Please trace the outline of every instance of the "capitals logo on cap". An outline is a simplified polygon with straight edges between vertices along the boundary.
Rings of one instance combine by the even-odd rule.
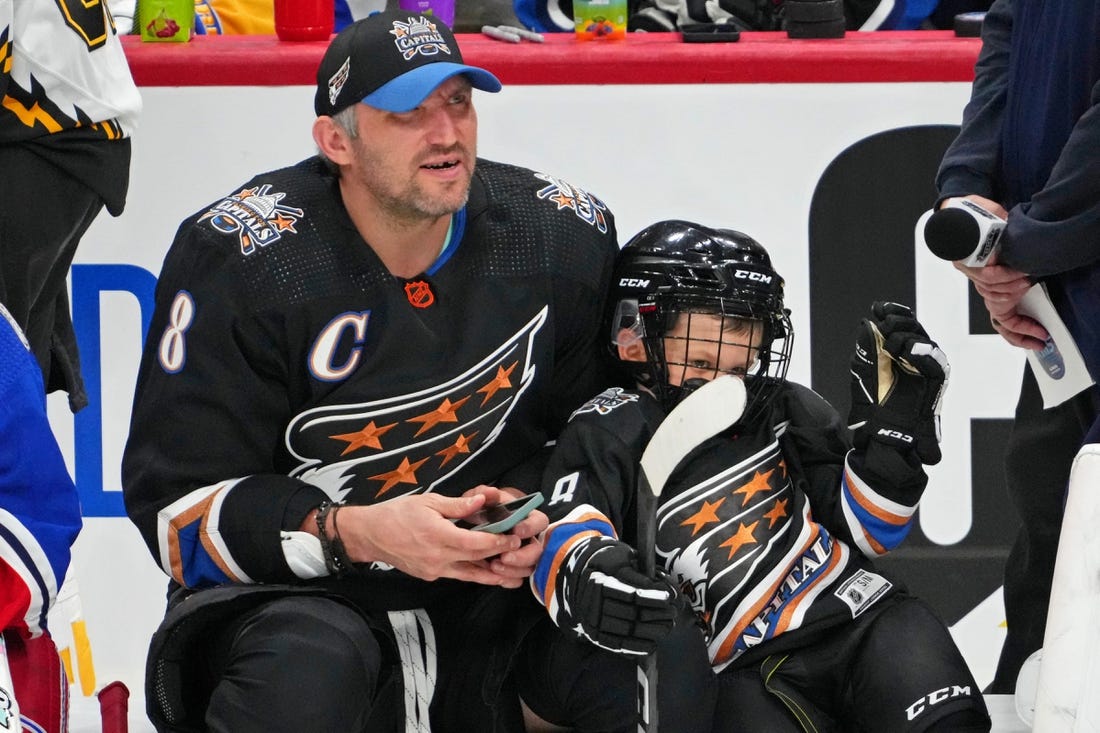
[[[349,55],[342,65],[334,75],[328,80],[328,92],[330,104],[334,106],[336,105],[338,97],[349,77],[351,59]]]
[[[418,54],[426,56],[431,56],[443,53],[450,56],[452,53],[446,42],[445,38],[439,32],[435,24],[423,16],[417,18],[409,17],[407,22],[393,21],[393,29],[389,32],[395,36],[395,45],[405,60],[411,60]]]

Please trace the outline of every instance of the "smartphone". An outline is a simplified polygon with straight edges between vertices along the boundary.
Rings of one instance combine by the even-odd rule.
[[[460,519],[454,520],[456,525],[461,528],[492,533],[503,533],[508,531],[525,518],[532,511],[543,503],[544,498],[541,493],[533,493],[504,503],[484,507],[470,515]]]

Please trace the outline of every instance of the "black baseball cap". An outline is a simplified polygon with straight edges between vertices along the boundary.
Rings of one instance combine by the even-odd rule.
[[[373,14],[346,27],[332,40],[318,67],[315,106],[316,115],[333,115],[359,102],[390,112],[406,112],[415,108],[446,79],[459,74],[464,74],[475,88],[490,92],[498,92],[502,85],[496,77],[485,69],[465,65],[452,31],[446,24],[430,16],[399,10]]]

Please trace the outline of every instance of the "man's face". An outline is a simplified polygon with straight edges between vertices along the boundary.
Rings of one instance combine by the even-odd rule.
[[[712,380],[722,374],[744,375],[756,365],[763,334],[762,322],[712,314],[682,313],[664,338],[664,348],[668,371],[668,383],[673,386],[679,386],[689,379]]]
[[[387,112],[362,104],[358,105],[358,138],[351,141],[353,160],[345,174],[347,181],[375,200],[386,212],[399,219],[414,220],[439,217],[455,212],[465,205],[476,158],[477,117],[472,102],[472,89],[467,79],[460,75],[446,80],[415,109],[404,113]]]

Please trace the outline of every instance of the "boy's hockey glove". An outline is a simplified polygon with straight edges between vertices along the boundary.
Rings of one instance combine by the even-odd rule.
[[[876,441],[902,449],[914,449],[922,464],[934,465],[942,459],[939,446],[941,401],[948,382],[950,368],[945,355],[928,335],[907,306],[888,302],[875,302],[872,307],[871,318],[862,320],[856,339],[856,349],[851,361],[851,384],[852,402],[849,421],[856,448],[866,450],[869,441]]]
[[[573,550],[558,575],[557,606],[554,620],[559,627],[571,629],[598,646],[614,652],[636,655],[652,654],[659,642],[671,631],[677,612],[674,588],[664,576],[657,579],[650,579],[639,570],[636,552],[626,543],[606,537],[594,537]]]

